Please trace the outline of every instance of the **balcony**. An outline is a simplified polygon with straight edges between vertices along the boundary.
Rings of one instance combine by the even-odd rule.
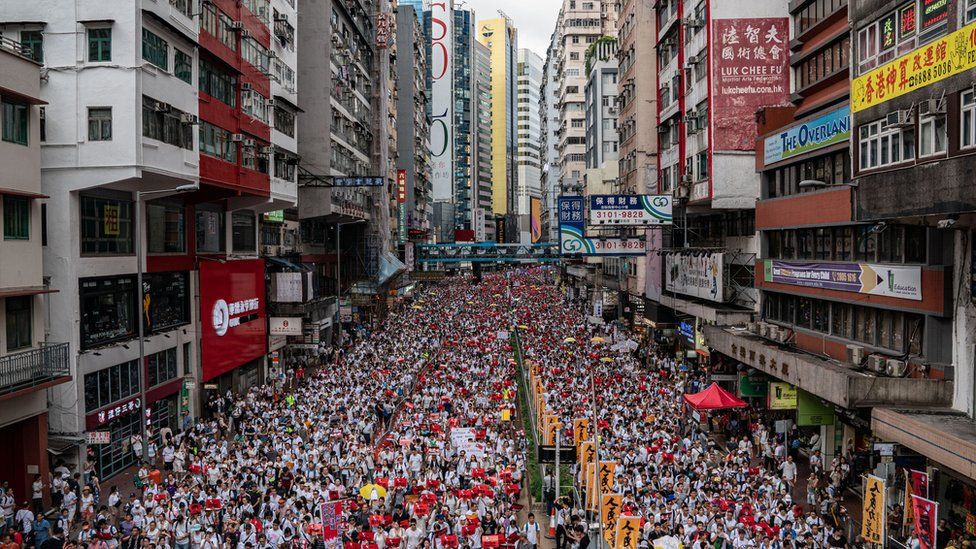
[[[37,387],[52,385],[56,382],[66,381],[70,377],[69,360],[69,343],[58,343],[45,345],[41,347],[11,354],[0,357],[0,398],[9,394]]]

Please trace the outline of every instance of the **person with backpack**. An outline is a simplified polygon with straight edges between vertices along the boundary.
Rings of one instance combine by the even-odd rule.
[[[528,549],[536,549],[539,541],[539,533],[540,529],[539,524],[535,521],[535,517],[534,513],[529,513],[527,522],[521,527],[521,536],[523,537]]]

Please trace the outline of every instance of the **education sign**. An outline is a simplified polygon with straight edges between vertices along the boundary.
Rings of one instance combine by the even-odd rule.
[[[850,107],[846,106],[809,121],[795,125],[778,134],[766,138],[764,142],[764,165],[770,165],[792,157],[824,148],[834,144],[848,141],[851,135]]]
[[[898,298],[922,301],[921,267],[883,265],[860,263],[812,263],[765,260],[764,280],[768,282]]]

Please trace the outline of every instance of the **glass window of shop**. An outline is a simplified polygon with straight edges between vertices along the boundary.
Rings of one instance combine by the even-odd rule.
[[[146,333],[157,333],[190,323],[188,272],[183,271],[147,274],[144,278],[143,318]]]
[[[86,255],[128,255],[133,253],[133,242],[132,201],[127,199],[115,199],[106,197],[82,195],[80,199],[81,215],[81,254]]]
[[[100,479],[104,480],[136,464],[136,458],[131,449],[130,440],[132,436],[140,433],[140,423],[141,409],[123,416],[107,425],[99,428],[99,430],[109,430],[111,434],[110,444],[94,446],[96,468]]]
[[[85,404],[86,412],[90,413],[120,401],[130,398],[140,393],[138,359],[106,368],[84,375]]]
[[[178,377],[177,354],[176,347],[152,354],[147,357],[147,363],[149,387],[153,387],[172,380]]]
[[[250,211],[233,212],[232,218],[233,230],[233,252],[254,253],[256,250],[256,221],[254,213]]]
[[[159,445],[161,442],[161,430],[167,428],[172,430],[176,427],[177,415],[177,403],[178,395],[164,398],[153,403],[150,407],[150,428],[152,432],[152,437]]]
[[[135,337],[135,324],[136,298],[135,277],[131,276],[92,278],[80,280],[81,338],[82,349],[88,349],[101,345]]]
[[[185,234],[186,226],[185,212],[183,206],[179,204],[155,203],[147,203],[146,208],[146,216],[147,220],[146,231],[148,253],[186,253],[186,241]]]
[[[841,262],[864,261],[899,264],[925,264],[927,260],[927,247],[926,228],[919,226],[884,226],[883,230],[875,229],[870,225],[810,229],[763,231],[767,244],[767,259],[834,261]]]
[[[822,182],[828,185],[836,185],[850,183],[850,154],[846,150],[821,156],[772,170],[766,173],[769,198],[795,195],[807,191],[799,188],[799,183],[804,180],[813,180]]]
[[[197,251],[205,253],[219,253],[224,251],[225,247],[224,212],[218,207],[208,207],[198,206],[196,214],[196,235]]]

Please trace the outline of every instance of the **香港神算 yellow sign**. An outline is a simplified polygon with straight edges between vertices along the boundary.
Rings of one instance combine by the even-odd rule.
[[[854,79],[851,88],[851,110],[855,113],[880,104],[976,67],[976,22],[918,48]]]

